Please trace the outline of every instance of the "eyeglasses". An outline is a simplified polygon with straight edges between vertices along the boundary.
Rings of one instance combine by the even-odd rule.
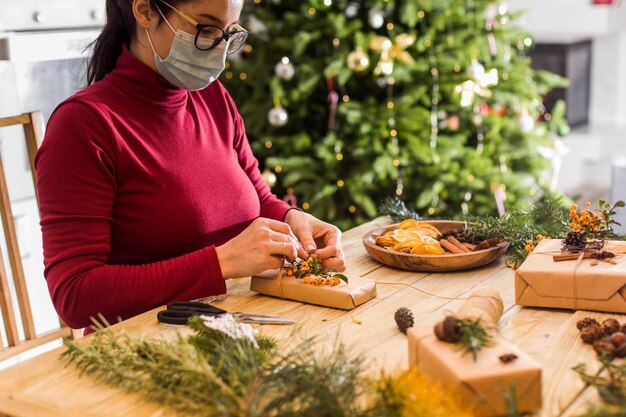
[[[236,23],[232,31],[227,32],[218,26],[207,24],[201,24],[186,14],[178,10],[174,7],[163,0],[159,0],[164,4],[179,14],[183,18],[193,25],[197,30],[194,41],[195,47],[202,51],[207,51],[212,49],[219,45],[222,41],[226,41],[228,54],[236,53],[244,45],[248,35],[248,31]]]

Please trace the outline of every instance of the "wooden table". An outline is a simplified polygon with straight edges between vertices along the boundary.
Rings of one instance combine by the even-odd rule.
[[[481,269],[457,273],[437,274],[415,273],[387,268],[368,258],[360,239],[368,230],[389,223],[389,219],[381,218],[344,233],[343,244],[347,258],[348,276],[361,276],[380,281],[408,283],[430,292],[449,297],[465,296],[477,288],[492,287],[501,293],[505,303],[505,312],[500,324],[500,333],[543,364],[543,389],[544,407],[538,416],[575,416],[582,413],[589,403],[599,403],[595,389],[586,387],[571,368],[581,362],[587,363],[590,371],[599,370],[595,352],[580,341],[575,322],[586,315],[600,319],[613,316],[624,322],[626,316],[556,310],[521,308],[514,305],[513,271],[507,268],[503,261]],[[396,327],[393,316],[396,309],[403,306],[411,308],[418,323],[430,325],[441,319],[446,310],[455,310],[462,302],[430,297],[406,287],[384,284],[378,284],[378,297],[354,310],[348,312],[256,295],[249,290],[249,278],[228,281],[228,298],[215,304],[229,310],[289,317],[298,321],[301,334],[331,341],[338,335],[356,353],[362,353],[376,364],[369,369],[405,369],[407,365],[407,339]],[[142,402],[139,397],[97,382],[87,376],[79,377],[77,370],[58,359],[62,347],[0,372],[0,415],[21,416],[95,416],[171,416],[173,412],[156,404]],[[145,334],[151,337],[170,338],[181,328],[159,324],[154,310],[115,325],[133,334]],[[293,338],[293,326],[264,326],[261,332],[286,342]],[[81,339],[83,343],[89,342],[90,337]]]

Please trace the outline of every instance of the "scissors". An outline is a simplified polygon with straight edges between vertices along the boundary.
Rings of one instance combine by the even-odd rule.
[[[156,316],[159,322],[168,324],[181,325],[187,324],[189,318],[193,316],[210,316],[214,317],[228,313],[227,311],[205,303],[189,301],[182,301],[178,302],[174,302],[168,305],[166,310],[159,311]],[[294,320],[278,317],[249,314],[239,312],[230,313],[244,323],[287,325],[294,324]]]

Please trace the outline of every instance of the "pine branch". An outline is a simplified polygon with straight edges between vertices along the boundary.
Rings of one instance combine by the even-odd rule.
[[[410,219],[412,218],[417,220],[421,219],[418,213],[414,211],[409,209],[404,202],[398,197],[386,197],[379,205],[378,210],[379,214],[383,216],[390,216],[394,222],[398,222],[405,219]]]
[[[472,355],[474,361],[476,361],[478,353],[480,350],[491,345],[492,343],[492,338],[487,329],[483,325],[480,320],[464,320],[458,319],[459,329],[459,338],[456,343],[463,351]]]
[[[604,367],[605,375],[594,375],[586,373],[586,366],[583,362],[572,369],[579,374],[579,375],[584,382],[596,388],[600,396],[605,403],[616,406],[624,405],[626,402],[626,364],[619,364],[613,363],[607,356],[600,356],[600,361]]]

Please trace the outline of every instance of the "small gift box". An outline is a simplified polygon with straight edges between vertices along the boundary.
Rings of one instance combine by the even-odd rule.
[[[490,416],[505,415],[507,411],[507,403],[515,402],[520,413],[541,409],[542,404],[541,387],[541,369],[539,364],[511,343],[499,338],[495,338],[492,345],[479,350],[475,362],[470,354],[461,351],[457,345],[440,341],[435,336],[432,328],[412,328],[407,333],[409,340],[409,365],[417,367],[421,373],[440,383],[447,389],[459,396],[460,400],[472,408],[475,416]],[[504,355],[508,356],[501,360]],[[507,358],[512,360],[506,362]]]
[[[307,303],[347,310],[352,309],[376,297],[376,281],[362,278],[349,278],[349,284],[343,282],[335,286],[311,284],[304,283],[303,280],[285,274],[279,279],[277,270],[269,270],[252,277],[250,287],[251,291],[266,295]]]
[[[607,262],[593,259],[575,259],[567,261],[556,262],[553,257],[561,254],[562,239],[544,239],[537,246],[517,271],[515,277],[515,292],[516,304],[523,306],[543,307],[610,312],[626,313],[626,242],[608,242],[603,249],[613,252],[616,256]]]

